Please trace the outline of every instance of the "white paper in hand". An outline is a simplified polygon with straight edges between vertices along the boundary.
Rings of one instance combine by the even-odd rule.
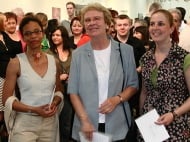
[[[135,120],[136,123],[143,137],[145,142],[161,142],[169,138],[170,137],[164,125],[159,125],[155,124],[155,122],[159,117],[159,115],[155,109],[152,110],[145,114]]]
[[[54,86],[51,98],[50,97],[49,105],[51,105],[54,97],[55,91],[56,86]]]
[[[93,138],[91,142],[111,142],[111,136],[103,133],[97,132],[93,132]],[[80,142],[90,142],[90,141],[86,139],[82,132],[79,132],[80,140]]]

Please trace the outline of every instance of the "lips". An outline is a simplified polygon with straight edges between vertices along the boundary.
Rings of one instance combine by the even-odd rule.
[[[41,43],[37,40],[33,40],[29,42],[32,44],[36,44]]]

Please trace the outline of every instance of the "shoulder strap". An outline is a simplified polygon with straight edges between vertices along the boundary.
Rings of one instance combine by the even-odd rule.
[[[124,103],[122,101],[122,105],[125,117],[126,119],[128,129],[130,125],[129,126],[129,122],[127,114]],[[123,58],[120,45],[120,41],[119,43],[119,49],[121,62],[122,66],[123,72],[125,75],[125,68],[124,70],[123,63]],[[123,80],[122,89],[123,90],[124,90],[124,86],[125,76],[124,74]]]

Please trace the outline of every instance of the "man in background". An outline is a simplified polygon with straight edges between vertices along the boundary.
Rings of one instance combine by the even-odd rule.
[[[69,34],[70,37],[72,34],[70,27],[70,23],[72,19],[75,15],[75,9],[76,7],[74,3],[72,2],[67,2],[66,5],[67,12],[68,16],[68,20],[66,20],[66,19],[61,22],[61,25],[65,27],[67,30]]]

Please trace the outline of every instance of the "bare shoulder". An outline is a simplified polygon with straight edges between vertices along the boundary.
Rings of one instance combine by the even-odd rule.
[[[14,73],[18,74],[20,69],[20,65],[18,57],[14,57],[16,58],[11,59],[9,62],[7,69],[7,73]]]

